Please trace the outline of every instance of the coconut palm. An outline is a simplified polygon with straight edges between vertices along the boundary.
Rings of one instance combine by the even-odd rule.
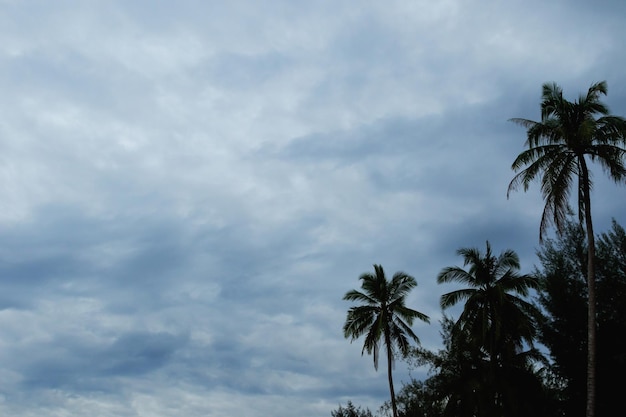
[[[532,346],[536,335],[539,312],[536,307],[522,298],[529,295],[529,290],[538,288],[538,281],[533,275],[519,275],[520,264],[517,254],[511,250],[506,250],[498,256],[493,255],[490,244],[487,240],[485,254],[475,248],[462,248],[456,252],[464,258],[464,268],[454,266],[443,268],[437,277],[437,283],[457,282],[467,286],[442,295],[440,301],[441,309],[447,309],[464,300],[463,310],[452,328],[451,340],[466,347],[460,351],[470,359],[462,363],[457,381],[460,385],[455,394],[458,404],[451,403],[447,409],[459,415],[467,415],[460,410],[472,413],[478,412],[482,415],[499,415],[503,410],[510,409],[516,400],[513,387],[520,380],[509,380],[507,374],[526,374],[527,359],[537,359],[536,350],[522,352],[526,345]]]
[[[586,417],[593,417],[595,406],[596,299],[595,290],[595,243],[591,211],[591,198],[592,180],[588,162],[598,162],[613,181],[620,182],[626,178],[626,169],[624,159],[626,152],[626,118],[609,115],[609,108],[600,101],[600,97],[607,94],[607,83],[603,81],[591,85],[586,94],[571,102],[563,97],[562,89],[554,83],[544,84],[541,105],[541,122],[518,118],[510,119],[527,129],[526,149],[513,161],[512,168],[517,173],[509,184],[507,195],[521,185],[526,192],[534,179],[541,178],[541,189],[545,204],[540,224],[540,242],[549,225],[554,225],[559,235],[567,225],[567,217],[571,210],[569,205],[572,183],[577,180],[576,188],[579,223],[585,230],[588,246],[587,281],[588,302],[587,381],[587,396]]]
[[[507,250],[496,256],[492,253],[490,244],[487,240],[485,254],[475,248],[461,248],[456,253],[464,258],[464,266],[469,266],[468,270],[455,266],[443,268],[437,277],[437,283],[457,282],[469,286],[441,295],[440,303],[443,310],[455,305],[461,301],[465,301],[464,307],[456,323],[456,332],[472,335],[476,346],[492,361],[503,361],[518,353],[525,344],[532,345],[536,335],[536,323],[539,313],[535,306],[521,298],[529,295],[529,290],[538,288],[538,281],[533,275],[519,275],[520,264],[518,255],[513,250]]]
[[[344,300],[362,302],[363,304],[351,307],[348,311],[346,321],[343,328],[345,338],[351,338],[351,342],[365,334],[362,353],[373,354],[374,366],[377,370],[381,339],[386,351],[389,386],[392,404],[393,416],[397,417],[397,409],[392,376],[392,369],[394,357],[397,348],[404,357],[409,351],[409,342],[411,338],[419,344],[419,338],[410,327],[415,319],[429,323],[429,316],[409,308],[405,304],[407,294],[418,284],[413,277],[402,272],[395,273],[390,282],[386,278],[382,265],[374,265],[374,273],[365,273],[360,276],[362,292],[355,290],[348,291],[343,298]]]

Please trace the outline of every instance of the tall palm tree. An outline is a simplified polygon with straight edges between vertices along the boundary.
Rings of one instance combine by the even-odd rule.
[[[600,101],[600,97],[607,94],[607,83],[603,81],[591,85],[586,94],[571,102],[563,98],[562,89],[554,83],[544,84],[541,105],[541,122],[518,118],[510,119],[527,129],[526,149],[513,161],[512,168],[517,173],[509,184],[507,195],[521,185],[525,192],[536,178],[541,178],[541,189],[545,204],[540,225],[540,242],[549,225],[554,225],[559,235],[564,230],[570,210],[569,202],[572,183],[577,178],[577,199],[579,222],[584,227],[588,245],[587,282],[588,301],[587,382],[587,396],[586,417],[593,417],[595,412],[596,295],[595,290],[595,239],[593,230],[591,210],[591,190],[593,185],[588,162],[598,162],[613,181],[620,182],[626,178],[626,169],[624,159],[626,155],[626,118],[609,115],[609,108]]]
[[[452,338],[470,348],[471,364],[468,376],[473,374],[474,387],[470,387],[477,402],[472,407],[482,415],[496,415],[513,401],[512,390],[505,390],[510,382],[503,377],[509,370],[520,368],[520,358],[533,356],[534,352],[522,353],[525,344],[532,347],[536,335],[539,312],[536,307],[522,298],[528,296],[530,289],[538,288],[538,281],[533,275],[519,275],[520,264],[518,256],[513,250],[506,250],[498,256],[494,256],[487,240],[485,254],[475,248],[461,248],[456,253],[464,258],[464,267],[470,266],[467,270],[457,266],[445,267],[437,276],[437,283],[457,282],[467,286],[441,296],[440,303],[443,310],[455,305],[461,301],[465,301],[463,309],[452,329]],[[480,390],[475,385],[476,381],[481,381]],[[470,401],[471,397],[466,397],[466,401]]]
[[[393,385],[392,370],[394,355],[397,347],[402,355],[406,355],[409,350],[409,338],[419,343],[419,338],[410,327],[416,318],[429,324],[429,316],[407,307],[405,301],[409,291],[418,285],[413,277],[402,272],[395,273],[390,282],[386,279],[384,271],[381,265],[374,265],[375,273],[365,273],[360,276],[362,292],[355,290],[348,291],[344,296],[343,300],[360,302],[364,304],[351,307],[348,311],[346,321],[343,328],[345,338],[351,338],[351,342],[365,334],[362,353],[373,354],[374,366],[377,370],[381,339],[386,350],[389,386],[394,417],[398,415]]]

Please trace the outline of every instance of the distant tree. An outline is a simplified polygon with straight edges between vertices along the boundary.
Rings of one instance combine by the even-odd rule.
[[[377,370],[381,340],[385,348],[387,356],[388,379],[393,413],[393,417],[398,417],[392,374],[394,355],[397,349],[404,356],[409,352],[409,338],[419,343],[419,338],[410,327],[415,319],[429,323],[429,317],[421,312],[409,308],[405,305],[406,297],[413,288],[417,286],[416,280],[411,276],[403,272],[396,272],[389,282],[381,265],[374,265],[374,273],[365,273],[360,276],[362,291],[352,290],[347,292],[343,299],[349,301],[357,301],[364,304],[351,307],[348,311],[346,321],[343,327],[344,336],[352,341],[365,334],[365,338],[362,353],[373,354],[374,365]]]
[[[584,416],[586,388],[586,376],[585,361],[587,340],[585,323],[587,303],[586,268],[588,250],[584,232],[576,222],[570,220],[565,227],[564,232],[556,238],[545,241],[538,254],[542,266],[537,272],[541,285],[538,300],[548,317],[541,327],[540,340],[549,350],[553,365],[553,373],[562,380],[562,408],[568,417]],[[613,382],[622,378],[626,371],[626,342],[623,337],[616,337],[626,333],[626,239],[624,228],[614,221],[611,230],[598,236],[596,240],[597,318],[597,398],[596,415],[601,416],[612,415],[614,410],[622,406],[622,386]]]
[[[369,409],[363,409],[359,406],[360,407],[356,407],[351,401],[348,401],[346,407],[342,407],[340,404],[338,409],[334,411],[331,411],[331,417],[374,417]]]
[[[396,398],[399,417],[443,417],[443,406],[440,400],[440,394],[434,385],[431,380],[421,381],[413,379],[408,383],[404,384],[398,393]],[[391,408],[389,400],[381,406],[381,414],[388,415]]]
[[[540,122],[519,118],[510,119],[527,129],[527,149],[518,155],[512,165],[514,171],[519,171],[510,183],[507,194],[521,185],[525,192],[536,178],[541,177],[541,191],[546,202],[540,224],[540,241],[549,225],[553,224],[559,234],[563,231],[570,208],[569,203],[571,187],[574,180],[579,180],[576,188],[579,222],[587,228],[585,234],[589,244],[587,267],[587,290],[588,296],[587,321],[587,388],[586,417],[593,417],[595,408],[596,334],[595,249],[591,210],[591,197],[592,181],[588,162],[599,162],[611,179],[619,183],[626,178],[626,168],[624,160],[626,153],[626,119],[610,115],[607,106],[600,101],[600,95],[607,95],[607,85],[605,81],[592,84],[586,93],[573,102],[564,99],[562,90],[557,84],[547,83],[543,85]]]

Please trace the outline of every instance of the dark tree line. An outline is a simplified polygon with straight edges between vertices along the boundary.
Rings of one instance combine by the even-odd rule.
[[[416,348],[411,352],[414,362],[429,366],[433,375],[426,380],[406,385],[396,397],[390,370],[396,344],[407,357],[407,335],[419,343],[409,326],[412,320],[403,313],[422,314],[404,306],[404,290],[400,295],[401,310],[387,309],[389,299],[385,291],[389,283],[384,279],[377,284],[378,298],[355,291],[347,294],[345,299],[363,301],[366,305],[351,308],[344,329],[345,337],[355,338],[367,333],[364,347],[377,363],[378,343],[381,339],[387,350],[392,413],[394,417],[407,416],[571,416],[602,417],[619,408],[621,387],[617,382],[625,369],[626,353],[623,338],[625,315],[626,239],[624,229],[614,221],[612,231],[596,237],[591,216],[592,162],[598,163],[610,179],[619,182],[626,180],[626,119],[611,115],[600,97],[607,94],[607,82],[597,82],[572,102],[564,98],[561,88],[554,83],[543,84],[540,122],[518,117],[510,120],[527,128],[526,149],[513,161],[512,168],[517,173],[509,185],[509,193],[521,186],[525,192],[534,180],[539,180],[545,204],[540,224],[539,242],[543,244],[538,254],[542,266],[533,275],[518,275],[519,261],[515,252],[508,250],[497,256],[493,255],[488,241],[485,254],[474,248],[459,249],[466,268],[445,267],[437,278],[439,283],[456,282],[466,287],[441,296],[441,307],[445,309],[460,302],[465,304],[457,321],[447,317],[442,324],[445,350],[435,353]],[[571,221],[570,192],[576,191],[578,222]],[[552,224],[558,235],[554,240],[544,239],[544,233]],[[549,362],[533,343],[537,341],[548,349]],[[539,293],[534,305],[527,298],[531,289]],[[359,314],[377,305],[376,315]],[[392,313],[409,320],[395,323]],[[389,333],[399,323],[399,334]],[[406,292],[417,284],[410,276],[412,281]]]
[[[588,249],[584,234],[576,223],[569,223],[565,232],[560,238],[548,241],[539,253],[542,269],[536,272],[543,284],[538,299],[547,316],[541,327],[540,341],[548,348],[553,365],[551,370],[564,387],[563,393],[563,414],[569,417],[584,416],[586,386],[585,381],[585,361],[587,346],[585,320],[588,300],[586,277]],[[597,238],[595,255],[597,296],[597,347],[596,378],[597,395],[596,416],[609,416],[623,406],[623,384],[619,383],[626,371],[626,341],[623,336],[626,332],[626,234],[622,226],[613,220],[612,229]]]
[[[542,314],[529,318],[533,324],[533,342],[519,345],[494,365],[481,340],[483,332],[477,341],[474,326],[461,326],[458,320],[446,315],[441,323],[442,349],[434,352],[415,346],[405,358],[412,368],[428,366],[429,376],[423,380],[414,380],[401,388],[396,395],[397,416],[402,417],[490,416],[581,417],[585,415],[587,380],[586,365],[587,345],[586,316],[587,312],[586,275],[587,245],[584,233],[577,222],[566,222],[563,235],[544,241],[537,253],[540,263],[532,275],[537,281],[537,288],[533,296],[526,297]],[[597,397],[596,416],[611,416],[622,407],[623,385],[620,381],[626,371],[626,295],[626,233],[623,227],[614,221],[610,230],[596,237],[597,315]],[[384,403],[379,411],[380,415],[391,415],[391,403]],[[354,417],[364,417],[370,410],[360,410]],[[445,268],[441,274],[449,273],[452,268]],[[343,417],[349,414],[335,414]]]

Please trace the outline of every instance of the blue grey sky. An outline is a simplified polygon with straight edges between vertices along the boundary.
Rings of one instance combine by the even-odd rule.
[[[381,263],[389,276],[398,270],[413,275],[418,283],[407,304],[431,317],[431,324],[416,323],[413,327],[425,348],[441,347],[439,296],[455,288],[436,284],[436,275],[443,267],[463,264],[455,251],[462,247],[482,248],[489,239],[495,252],[513,248],[520,256],[524,273],[535,267],[542,202],[538,186],[506,196],[513,160],[524,147],[525,131],[507,120],[513,117],[538,119],[542,83],[556,81],[572,100],[596,81],[607,80],[609,93],[605,100],[613,114],[626,116],[626,7],[623,2],[454,0],[432,1],[294,1],[0,0],[0,377],[0,414],[13,416],[174,417],[325,417],[348,400],[374,411],[389,397],[385,369],[374,370],[371,356],[361,356],[361,340],[351,343],[341,334],[349,304],[341,299],[348,290],[359,287],[358,276]],[[607,230],[613,217],[626,226],[625,187],[610,183],[594,165],[593,213],[597,233]],[[411,377],[424,378],[424,370],[410,371],[399,361],[395,370],[397,389]]]

